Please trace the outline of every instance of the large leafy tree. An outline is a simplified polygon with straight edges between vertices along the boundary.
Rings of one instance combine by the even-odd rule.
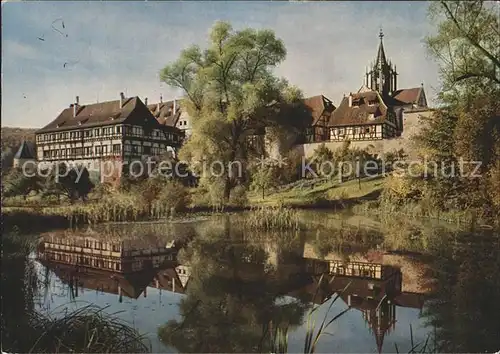
[[[465,1],[453,0],[455,1],[441,1],[431,2],[429,9],[429,16],[431,21],[438,24],[436,34],[427,38],[426,42],[430,54],[437,58],[440,66],[443,88],[443,98],[448,101],[459,102],[463,95],[476,95],[485,92],[490,93],[493,85],[498,89],[500,83],[500,24],[497,4],[485,0]]]
[[[442,86],[440,100],[443,105],[430,119],[429,125],[416,138],[426,156],[439,165],[443,166],[445,171],[434,177],[427,186],[435,197],[438,205],[465,208],[474,207],[481,208],[489,216],[497,214],[499,209],[495,207],[498,197],[495,193],[494,177],[498,174],[498,166],[495,162],[500,158],[500,104],[498,98],[500,94],[500,24],[498,11],[493,3],[485,1],[440,1],[431,3],[429,9],[430,19],[437,24],[437,32],[426,40],[429,52],[436,58],[440,66]],[[481,162],[481,178],[469,178],[475,167],[472,161]],[[468,176],[460,175],[458,168],[458,162],[461,158],[467,161],[463,170]],[[450,203],[450,196],[457,203]],[[454,165],[457,169],[452,174]]]
[[[166,66],[160,73],[160,80],[171,86],[182,89],[185,95],[184,107],[192,118],[193,124],[192,135],[185,144],[180,153],[182,158],[189,161],[205,161],[205,166],[216,161],[224,166],[223,173],[217,170],[217,178],[222,179],[224,186],[224,200],[228,200],[232,188],[244,179],[238,171],[245,171],[250,152],[246,142],[249,135],[265,127],[281,124],[291,108],[298,106],[301,95],[297,88],[289,86],[287,82],[274,76],[272,70],[285,59],[286,51],[284,44],[272,31],[247,29],[236,31],[227,22],[217,22],[212,28],[208,44],[205,50],[195,45],[183,50],[176,61]],[[236,160],[241,164],[230,164]],[[203,173],[210,175],[206,168]]]

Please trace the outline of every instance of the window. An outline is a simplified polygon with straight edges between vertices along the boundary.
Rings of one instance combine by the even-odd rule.
[[[103,145],[102,147],[102,151],[103,155],[107,154],[108,151],[107,150],[108,145],[107,147],[107,145]]]
[[[121,144],[114,144],[112,148],[113,150],[113,154],[120,154],[121,152]]]
[[[102,146],[95,146],[95,153],[96,155],[100,155],[102,152]]]
[[[85,130],[84,133],[84,137],[87,138],[92,137],[92,131],[90,130]]]
[[[121,126],[116,126],[116,133],[121,134]]]
[[[85,156],[90,156],[92,155],[92,151],[91,147],[86,147],[85,146],[84,151]]]
[[[95,130],[94,128],[94,134],[97,138],[100,134],[100,128],[96,128]]]

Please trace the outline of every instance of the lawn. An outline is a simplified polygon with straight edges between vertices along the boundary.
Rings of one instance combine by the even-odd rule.
[[[285,205],[312,205],[340,201],[356,201],[376,199],[383,187],[384,177],[380,176],[361,178],[360,180],[352,180],[341,183],[336,179],[306,179],[298,181],[288,185],[282,186],[273,191],[270,191],[262,200],[262,193],[257,191],[249,193],[249,202],[251,206],[262,205],[275,205],[281,203]]]

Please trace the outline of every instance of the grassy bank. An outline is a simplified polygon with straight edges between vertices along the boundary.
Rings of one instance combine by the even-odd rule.
[[[336,179],[301,180],[291,184],[283,186],[262,198],[261,193],[249,193],[249,204],[253,206],[265,206],[282,205],[296,207],[332,207],[343,208],[357,204],[364,201],[377,199],[382,190],[384,179],[381,175],[374,177],[369,177],[358,180],[352,180],[341,183]]]

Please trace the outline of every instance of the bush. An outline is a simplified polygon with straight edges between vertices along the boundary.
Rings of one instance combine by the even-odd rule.
[[[237,185],[232,191],[230,197],[230,204],[234,206],[238,206],[240,207],[245,206],[248,204],[247,191],[246,187],[243,185]]]
[[[152,210],[152,214],[158,216],[165,215],[172,215],[174,212],[186,209],[189,203],[189,196],[185,186],[181,183],[176,181],[168,181],[162,189],[154,203]]]

